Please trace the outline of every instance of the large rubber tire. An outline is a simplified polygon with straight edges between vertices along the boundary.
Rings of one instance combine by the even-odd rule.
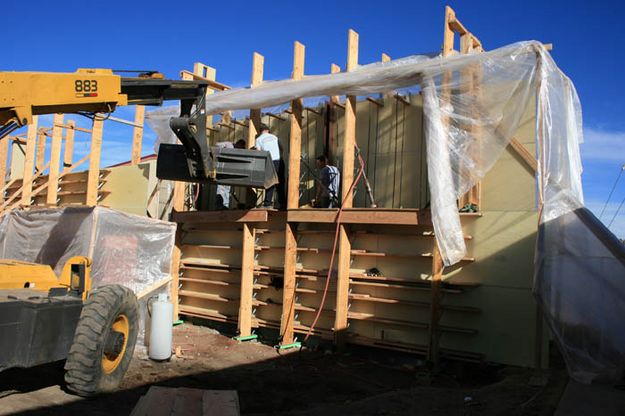
[[[69,390],[83,397],[88,397],[110,392],[116,390],[127,370],[133,355],[138,333],[139,308],[136,297],[131,290],[119,285],[101,286],[92,292],[89,296],[82,310],[73,341],[65,366],[65,381]]]

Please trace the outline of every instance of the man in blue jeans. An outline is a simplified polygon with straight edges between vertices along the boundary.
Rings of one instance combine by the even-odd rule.
[[[286,209],[284,186],[284,164],[281,158],[279,143],[278,139],[275,135],[271,134],[268,126],[262,123],[259,126],[260,134],[256,139],[255,149],[269,152],[276,172],[278,177],[278,184],[266,189],[263,207],[273,207],[273,198],[276,187],[278,191],[278,209]]]

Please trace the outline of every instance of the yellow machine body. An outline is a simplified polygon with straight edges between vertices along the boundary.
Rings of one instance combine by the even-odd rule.
[[[79,69],[74,73],[24,72],[0,72],[0,124],[5,124],[10,121],[15,121],[18,125],[22,126],[32,123],[32,115],[59,113],[69,113],[81,111],[92,112],[112,112],[117,105],[127,105],[127,96],[121,93],[121,78],[109,69]]]
[[[35,263],[26,262],[14,260],[0,260],[0,290],[28,288],[44,292],[48,292],[50,288],[61,287],[65,287],[72,290],[81,290],[83,299],[86,299],[91,288],[91,280],[90,271],[91,261],[86,257],[80,256],[76,256],[69,259],[65,264],[62,270],[61,276],[57,277],[51,266]]]

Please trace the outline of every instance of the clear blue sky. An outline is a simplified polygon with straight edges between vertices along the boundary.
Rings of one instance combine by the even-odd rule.
[[[265,56],[265,79],[289,78],[292,64],[292,42],[298,40],[306,45],[306,73],[327,73],[332,62],[345,65],[347,30],[352,27],[360,33],[360,63],[377,61],[382,51],[396,57],[439,50],[442,40],[443,15],[445,3],[433,1],[321,1],[311,2],[265,1],[246,2],[172,1],[116,1],[98,2],[61,0],[32,2],[8,0],[3,2],[3,30],[6,38],[2,70],[74,71],[77,67],[156,69],[175,79],[181,69],[191,69],[193,62],[200,61],[217,68],[217,79],[229,85],[242,86],[250,82],[252,52],[257,51]],[[587,205],[598,214],[625,159],[625,106],[622,99],[625,88],[623,45],[625,41],[625,1],[450,1],[460,20],[481,39],[487,50],[521,40],[536,40],[554,44],[553,56],[560,67],[575,83],[582,102],[586,142],[582,147],[585,170],[584,181]],[[604,216],[609,219],[625,195],[625,173]],[[625,238],[625,206],[612,228]],[[130,137],[124,132],[111,132],[113,141]]]

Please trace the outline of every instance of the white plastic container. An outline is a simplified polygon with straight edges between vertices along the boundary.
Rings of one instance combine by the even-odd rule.
[[[151,304],[151,317],[150,336],[148,350],[149,359],[161,361],[170,359],[172,352],[173,320],[173,305],[169,300],[167,294],[159,294],[157,298]]]

